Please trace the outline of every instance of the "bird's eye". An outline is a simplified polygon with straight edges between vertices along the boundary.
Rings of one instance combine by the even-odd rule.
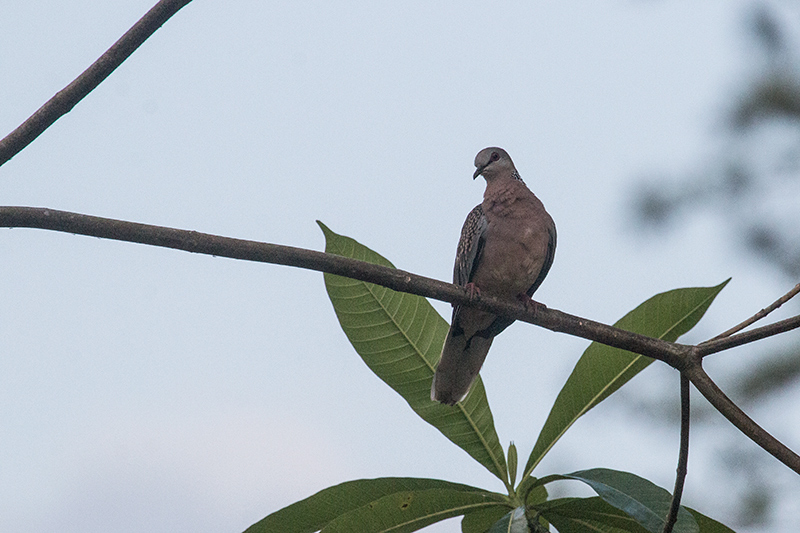
[[[496,152],[492,152],[490,159],[492,161],[497,161],[499,158],[499,154]]]

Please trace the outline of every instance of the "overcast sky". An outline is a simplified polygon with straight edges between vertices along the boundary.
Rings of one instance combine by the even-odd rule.
[[[502,146],[558,224],[556,263],[536,296],[548,306],[610,323],[657,292],[683,286],[710,286],[734,276],[688,342],[708,338],[750,315],[789,289],[756,261],[743,261],[712,216],[691,216],[668,235],[646,238],[630,227],[629,199],[637,178],[657,172],[679,175],[713,150],[717,117],[753,59],[743,35],[743,14],[753,2],[512,2],[501,5],[472,2],[194,2],[179,12],[85,100],[0,170],[0,204],[45,207],[315,249],[325,247],[316,220],[373,248],[405,270],[449,281],[460,226],[483,194],[483,180],[471,180],[473,157],[484,146]],[[238,532],[270,513],[333,484],[362,477],[413,476],[439,478],[503,491],[499,481],[417,416],[361,362],[340,330],[319,273],[37,230],[0,230],[0,531]],[[3,0],[0,14],[0,137],[14,128],[88,66],[152,6],[153,0],[44,2]],[[518,323],[497,338],[482,373],[502,444],[514,440],[524,463],[558,390],[588,342]],[[673,484],[678,437],[675,429],[627,421],[622,400],[613,398],[576,424],[536,471],[541,475],[601,466],[635,472],[667,488]],[[726,523],[727,489],[712,458],[720,440],[736,432],[719,416],[713,431],[695,435],[684,503]],[[674,399],[678,382],[674,372],[655,365],[630,384]],[[780,411],[752,413],[789,446],[800,444],[800,429]],[[709,366],[755,364],[754,350],[738,350],[709,360]],[[800,514],[797,504],[781,511],[783,528]],[[429,531],[460,532],[457,518]],[[449,305],[433,303],[449,321]]]

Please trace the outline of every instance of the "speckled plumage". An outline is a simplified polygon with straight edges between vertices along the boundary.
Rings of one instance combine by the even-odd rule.
[[[513,297],[523,294],[531,297],[546,276],[553,261],[556,244],[556,232],[555,225],[539,200],[525,185],[507,153],[500,148],[490,147],[479,152],[475,160],[476,171],[473,177],[483,175],[487,183],[483,201],[470,212],[463,226],[457,250],[453,276],[455,284],[466,286],[470,284],[480,291],[503,297]],[[466,396],[485,359],[494,337],[514,321],[471,308],[455,306],[452,321],[432,385],[432,399],[450,405],[455,404]]]

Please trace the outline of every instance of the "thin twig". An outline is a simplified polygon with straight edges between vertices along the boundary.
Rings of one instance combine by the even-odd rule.
[[[800,328],[800,314],[777,322],[728,337],[716,340],[706,341],[697,346],[696,354],[702,357],[738,346],[753,342],[798,328]]]
[[[739,324],[720,334],[706,342],[709,342],[728,337],[737,332],[751,325],[757,321],[765,317],[770,313],[780,307],[789,300],[800,292],[800,282],[788,292],[769,306],[761,310],[751,317]]]
[[[681,400],[681,412],[680,443],[678,463],[676,470],[676,478],[670,507],[662,533],[671,533],[677,521],[684,484],[687,473],[688,456],[689,446],[690,412],[690,381],[682,372],[680,378]]]
[[[147,39],[174,14],[192,0],[161,0],[151,9],[113,45],[76,79],[55,95],[22,124],[0,141],[0,167],[26,147],[59,118],[70,111],[75,105],[101,83]]]
[[[394,290],[475,308],[605,344],[660,360],[685,373],[688,378],[714,406],[748,437],[800,475],[800,458],[752,421],[719,390],[701,368],[701,349],[722,350],[720,343],[739,344],[750,341],[752,335],[768,336],[800,326],[800,317],[796,317],[798,324],[776,324],[716,341],[707,346],[693,347],[640,335],[542,306],[528,306],[517,300],[508,300],[483,295],[472,301],[465,288],[407,272],[331,254],[280,245],[229,238],[190,231],[116,220],[42,208],[22,207],[0,207],[0,227],[22,227],[37,228],[152,245],[229,258],[292,266],[338,275],[380,285]]]

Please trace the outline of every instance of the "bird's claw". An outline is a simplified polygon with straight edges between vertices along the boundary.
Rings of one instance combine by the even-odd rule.
[[[480,290],[478,286],[471,282],[469,282],[464,286],[467,292],[469,300],[472,301],[476,299],[476,298],[480,296]]]

